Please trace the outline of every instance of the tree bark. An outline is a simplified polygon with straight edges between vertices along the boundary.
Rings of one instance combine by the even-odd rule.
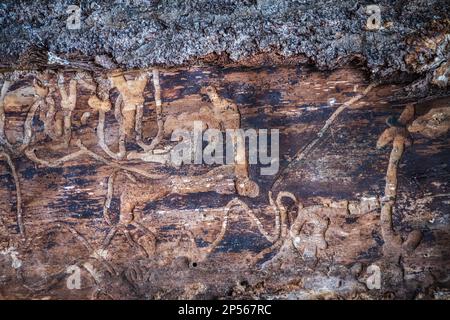
[[[43,16],[52,10],[65,8],[65,2],[39,7],[37,3],[27,7],[8,1],[0,8],[9,15],[0,19],[3,40],[24,39],[19,46],[2,46],[0,112],[0,299],[124,299],[204,299],[221,298],[312,299],[449,298],[450,233],[449,224],[449,149],[448,34],[447,1],[430,1],[426,11],[418,0],[407,5],[382,3],[383,30],[365,30],[365,5],[357,3],[325,8],[326,0],[312,4],[270,5],[262,1],[242,1],[241,6],[194,1],[188,7],[151,1],[147,5],[112,4],[107,15],[117,14],[117,20],[108,20],[101,0],[98,7],[83,8],[85,28],[69,41],[73,32],[64,29],[65,21]],[[169,153],[178,142],[170,138],[177,129],[193,130],[195,120],[225,133],[226,129],[279,129],[279,169],[275,175],[261,175],[262,164],[248,164],[248,150],[238,149],[236,158],[244,163],[215,165],[174,163]],[[248,35],[257,44],[237,50],[240,39],[253,29],[260,32],[264,21],[293,32],[285,39],[269,27],[265,36]],[[214,43],[213,20],[224,26],[233,21],[235,25]],[[130,33],[104,36],[115,29],[122,30],[131,17]],[[174,16],[187,8],[192,10],[183,21]],[[42,17],[30,31],[25,26],[35,17]],[[333,28],[332,19],[338,20],[336,34],[325,36]],[[360,46],[346,52],[345,48],[365,38]],[[99,46],[126,40],[122,47]],[[197,23],[204,29],[186,36]],[[221,19],[208,9],[224,10]],[[298,29],[293,22],[302,18],[306,22]],[[34,47],[47,31],[43,46]],[[90,25],[95,16],[105,24]],[[136,50],[139,36],[147,42]],[[10,22],[19,15],[25,23]],[[407,37],[407,26],[417,28]],[[172,38],[178,30],[185,39]],[[287,51],[296,40],[295,53]],[[349,63],[359,55],[361,64]],[[301,11],[285,16],[293,7]],[[144,24],[143,35],[135,27]],[[263,43],[274,46],[264,52]],[[196,42],[199,49],[191,55]]]

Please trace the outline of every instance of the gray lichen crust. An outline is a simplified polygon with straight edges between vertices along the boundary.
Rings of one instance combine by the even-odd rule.
[[[211,55],[215,57],[225,56],[227,61],[240,61],[262,53],[275,53],[283,58],[302,55],[322,69],[332,69],[354,60],[364,63],[375,77],[386,80],[400,80],[399,75],[406,76],[431,75],[449,59],[449,20],[450,4],[447,0],[377,1],[347,1],[339,2],[327,0],[270,1],[266,0],[155,0],[39,1],[31,3],[27,1],[5,0],[0,5],[0,66],[7,68],[36,66],[51,53],[53,57],[44,62],[57,65],[68,59],[96,62],[103,68],[143,68],[155,65],[174,66],[191,62]],[[78,5],[81,9],[81,29],[70,30],[66,27],[68,5]],[[366,25],[370,16],[367,12],[367,5],[378,5],[380,9],[380,27],[374,30],[368,29]],[[36,58],[35,51],[46,52]]]

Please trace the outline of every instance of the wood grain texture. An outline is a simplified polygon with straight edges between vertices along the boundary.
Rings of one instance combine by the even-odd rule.
[[[448,296],[450,255],[449,204],[449,168],[448,97],[410,103],[396,102],[396,94],[403,89],[400,85],[379,85],[369,82],[360,70],[348,67],[329,72],[321,72],[305,65],[270,67],[195,67],[164,70],[142,70],[95,75],[84,72],[34,72],[3,83],[0,120],[5,132],[0,137],[0,297],[7,299],[24,298],[51,299],[286,298],[436,298]],[[177,168],[160,155],[174,145],[169,136],[175,128],[190,127],[194,119],[222,128],[280,129],[280,170],[276,176],[260,176],[260,165],[251,165],[245,170],[230,166],[184,165]],[[368,267],[375,264],[381,268],[382,286],[378,291],[367,288]],[[72,265],[81,267],[81,289],[67,289],[67,268]],[[243,180],[258,191],[242,191],[235,184]],[[229,114],[219,113],[221,103],[238,107]],[[214,88],[218,99],[215,103],[206,88]],[[303,149],[317,139],[314,145],[299,157]]]

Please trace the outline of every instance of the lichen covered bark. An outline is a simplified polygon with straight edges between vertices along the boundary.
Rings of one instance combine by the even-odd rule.
[[[277,60],[276,55],[285,58],[300,56],[323,69],[333,69],[352,61],[358,61],[367,67],[373,76],[389,81],[395,76],[397,80],[431,75],[448,59],[449,25],[449,4],[446,0],[380,1],[375,3],[363,1],[346,1],[337,3],[331,0],[309,1],[276,1],[254,0],[222,1],[201,0],[177,1],[144,0],[140,1],[101,1],[81,3],[81,29],[73,30],[66,28],[70,1],[40,1],[33,4],[8,0],[0,6],[1,44],[2,66],[17,66],[19,61],[25,65],[42,64],[71,65],[85,67],[92,63],[105,68],[123,67],[128,68],[141,68],[156,65],[173,66],[200,60],[220,62],[244,61],[263,53],[270,53],[272,60]],[[374,4],[381,8],[377,28],[370,28],[371,14],[367,7]]]

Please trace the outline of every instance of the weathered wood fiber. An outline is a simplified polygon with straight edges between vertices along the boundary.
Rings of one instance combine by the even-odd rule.
[[[163,70],[144,70],[104,75],[95,75],[73,71],[24,73],[9,82],[3,80],[0,105],[5,114],[0,113],[1,156],[0,163],[0,298],[105,299],[134,298],[142,299],[195,298],[444,298],[449,296],[450,274],[449,168],[448,97],[406,104],[396,102],[395,97],[402,86],[371,84],[360,70],[349,67],[323,73],[304,65],[283,67],[235,68],[197,67]],[[172,166],[156,151],[172,145],[169,134],[176,128],[189,127],[196,118],[223,129],[238,126],[242,128],[280,129],[280,172],[274,176],[260,176],[258,166],[250,166],[249,170],[227,166],[185,165],[179,168]],[[67,289],[67,268],[73,264],[81,267],[81,289]],[[375,264],[381,268],[382,289],[367,288],[368,267]],[[219,118],[211,111],[223,104],[237,106],[238,112],[222,113]],[[135,127],[136,118],[142,116],[142,125]],[[244,183],[245,189],[236,188],[236,181]],[[98,122],[104,118],[104,133]]]

